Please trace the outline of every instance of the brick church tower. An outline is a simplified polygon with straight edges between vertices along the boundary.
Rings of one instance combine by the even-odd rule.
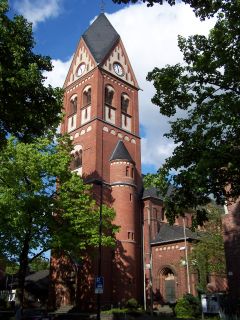
[[[75,159],[73,169],[87,181],[102,180],[103,203],[112,206],[116,212],[116,217],[114,223],[121,227],[117,235],[117,244],[115,249],[103,249],[102,256],[102,273],[105,285],[104,292],[101,297],[102,304],[117,304],[126,301],[130,298],[135,298],[139,301],[142,295],[141,280],[141,219],[140,194],[142,189],[139,128],[138,95],[138,85],[126,52],[120,37],[102,12],[82,36],[79,42],[64,84],[65,93],[64,100],[65,117],[61,127],[61,132],[70,134],[74,146],[73,155]],[[88,271],[89,276],[84,288],[78,288],[78,299],[85,299],[84,296],[94,297],[94,278],[97,274],[96,261],[92,261]],[[61,292],[61,300],[59,304],[72,304],[71,295],[65,287]],[[97,201],[100,196],[100,186],[95,186],[94,190]]]

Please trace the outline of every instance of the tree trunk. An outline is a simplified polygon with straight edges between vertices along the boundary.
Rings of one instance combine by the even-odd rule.
[[[20,305],[23,309],[24,303],[24,292],[25,278],[27,273],[28,265],[28,258],[29,248],[30,236],[30,232],[28,232],[25,237],[21,254],[20,255],[20,265],[18,277],[19,287],[19,295]]]

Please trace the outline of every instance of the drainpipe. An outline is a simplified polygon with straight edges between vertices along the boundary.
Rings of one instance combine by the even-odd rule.
[[[188,251],[186,235],[185,216],[184,218],[183,216],[183,227],[184,235],[185,251],[185,256],[186,264],[187,280],[187,285],[189,295],[191,293],[190,282],[189,266],[188,255]]]

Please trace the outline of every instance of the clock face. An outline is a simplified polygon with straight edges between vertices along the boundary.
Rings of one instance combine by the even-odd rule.
[[[79,78],[84,72],[86,67],[85,63],[81,63],[78,67],[77,70],[76,74]]]
[[[122,76],[124,75],[123,67],[118,63],[114,63],[113,66],[114,71],[117,75]]]

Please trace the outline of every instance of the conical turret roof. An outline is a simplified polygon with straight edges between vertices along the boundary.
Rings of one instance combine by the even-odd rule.
[[[110,158],[110,161],[119,160],[126,160],[132,163],[134,163],[133,159],[132,158],[129,153],[122,140],[119,140]]]
[[[120,37],[109,21],[106,17],[104,13],[101,13],[97,18],[90,26],[82,36],[92,55],[97,63],[101,63],[112,48],[116,42]]]

